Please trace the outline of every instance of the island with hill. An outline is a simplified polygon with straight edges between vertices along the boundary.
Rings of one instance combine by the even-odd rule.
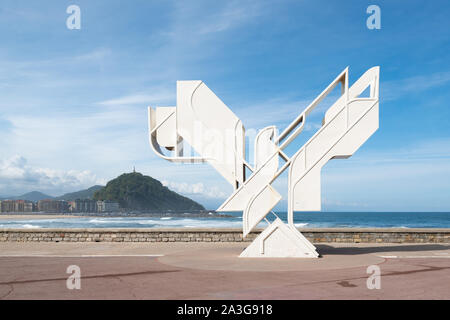
[[[149,176],[142,175],[141,173],[135,172],[131,173],[126,173],[108,182],[106,186],[95,192],[93,196],[95,200],[104,200],[117,201],[120,207],[130,210],[141,211],[201,211],[206,209],[202,205],[167,188],[159,181]]]
[[[0,199],[0,213],[27,214],[61,214],[87,216],[141,216],[164,217],[168,216],[199,217],[214,217],[227,215],[218,214],[213,210],[207,210],[200,204],[171,190],[156,179],[138,172],[123,173],[103,186],[96,185],[86,189],[54,197],[35,191],[18,196]]]

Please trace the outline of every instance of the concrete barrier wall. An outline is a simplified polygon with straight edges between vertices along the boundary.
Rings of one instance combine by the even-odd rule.
[[[10,241],[21,242],[234,242],[251,241],[259,234],[260,230],[251,233],[247,238],[243,239],[241,229],[195,229],[191,228],[175,229],[107,229],[0,229],[0,242]],[[304,236],[314,243],[327,242],[360,243],[450,243],[450,229],[399,229],[389,228],[371,229],[341,228],[309,229],[300,229]]]

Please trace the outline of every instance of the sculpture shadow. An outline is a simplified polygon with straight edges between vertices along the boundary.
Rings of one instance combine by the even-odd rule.
[[[397,252],[410,252],[425,251],[446,250],[450,250],[450,245],[430,244],[416,244],[397,246],[384,246],[362,247],[335,247],[328,245],[320,244],[316,244],[317,251],[322,255],[353,255],[374,253]]]

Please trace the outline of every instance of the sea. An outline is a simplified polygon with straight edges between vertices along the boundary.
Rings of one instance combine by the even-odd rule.
[[[185,216],[170,217],[166,216],[162,217],[83,217],[32,219],[0,219],[0,228],[120,228],[242,228],[242,212],[229,212],[223,214],[228,216],[216,216],[211,213],[211,217],[191,217],[189,212]],[[300,228],[344,228],[450,228],[450,212],[299,212],[294,214],[294,224]],[[287,212],[277,212],[276,215],[283,220],[287,220]],[[270,214],[267,216],[269,221],[275,219],[274,215]],[[268,223],[263,220],[259,226],[263,227]]]

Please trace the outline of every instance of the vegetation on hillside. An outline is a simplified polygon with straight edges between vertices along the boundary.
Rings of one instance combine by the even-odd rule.
[[[103,186],[97,185],[96,185],[87,189],[75,192],[65,194],[54,199],[59,200],[63,200],[72,201],[78,199],[93,199],[94,195],[94,193],[104,187]]]
[[[151,177],[142,175],[141,173],[134,172],[123,174],[108,182],[106,186],[94,193],[94,199],[99,200],[109,200],[119,202],[121,208],[125,208],[135,210],[172,210],[176,211],[181,210],[204,210],[204,207],[196,202],[186,197],[182,196],[162,185],[161,182]]]

